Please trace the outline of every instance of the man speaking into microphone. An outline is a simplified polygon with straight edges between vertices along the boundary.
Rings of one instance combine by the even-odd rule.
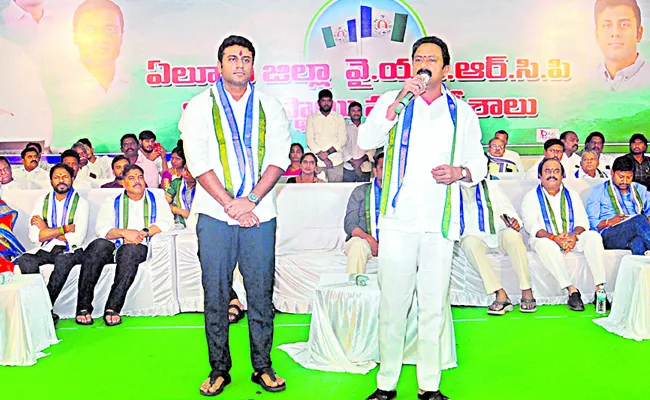
[[[381,288],[379,323],[380,370],[377,376],[377,390],[367,399],[388,400],[396,398],[396,388],[402,366],[408,312],[417,293],[418,317],[417,365],[418,399],[448,399],[438,390],[446,348],[441,340],[445,319],[451,314],[448,297],[454,241],[460,240],[461,208],[460,185],[473,186],[487,174],[487,162],[481,147],[481,132],[477,116],[468,104],[456,98],[442,82],[450,71],[450,57],[447,45],[438,37],[424,37],[415,42],[412,48],[412,69],[417,76],[407,80],[401,90],[383,94],[359,131],[358,144],[363,150],[384,146],[385,153],[383,186],[380,204],[379,233],[383,245],[379,253],[379,281]],[[401,112],[401,101],[407,104]],[[409,102],[407,96],[414,98]]]

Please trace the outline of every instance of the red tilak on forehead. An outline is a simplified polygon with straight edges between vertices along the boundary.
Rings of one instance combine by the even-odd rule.
[[[242,56],[243,54],[243,53],[240,49],[239,56]]]

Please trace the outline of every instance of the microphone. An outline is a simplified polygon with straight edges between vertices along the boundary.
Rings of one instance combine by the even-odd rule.
[[[415,94],[409,91],[400,101],[394,110],[397,115],[401,114],[401,113],[405,108],[414,98]],[[424,69],[420,69],[417,74],[417,75],[423,82],[426,85],[431,77],[431,72]]]

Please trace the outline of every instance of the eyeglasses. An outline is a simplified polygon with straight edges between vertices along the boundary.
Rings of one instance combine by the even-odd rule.
[[[494,150],[500,150],[505,148],[504,146],[498,145],[490,145],[489,147]]]

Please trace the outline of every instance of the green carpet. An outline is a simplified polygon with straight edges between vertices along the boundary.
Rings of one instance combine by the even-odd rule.
[[[646,382],[650,368],[650,341],[636,342],[611,334],[591,321],[595,316],[592,305],[583,313],[569,312],[565,306],[541,306],[536,314],[525,315],[515,311],[503,317],[487,317],[483,308],[457,308],[453,309],[459,367],[443,373],[441,390],[452,399],[648,399],[650,391]],[[100,320],[90,327],[79,327],[71,320],[61,321],[57,329],[58,336],[62,341],[46,350],[52,354],[30,367],[0,367],[0,399],[200,399],[199,387],[209,372],[202,314],[183,314],[172,317],[149,317],[125,318],[122,326],[107,328]],[[276,371],[287,379],[288,390],[282,393],[259,393],[260,387],[250,382],[251,369],[249,357],[247,319],[231,327],[230,340],[233,358],[232,383],[218,399],[365,399],[375,388],[376,369],[365,375],[321,372],[304,369],[282,351],[274,349],[272,355]],[[281,315],[275,319],[275,345],[308,340],[310,315]],[[416,399],[417,387],[414,366],[404,366],[398,389],[398,399]]]

